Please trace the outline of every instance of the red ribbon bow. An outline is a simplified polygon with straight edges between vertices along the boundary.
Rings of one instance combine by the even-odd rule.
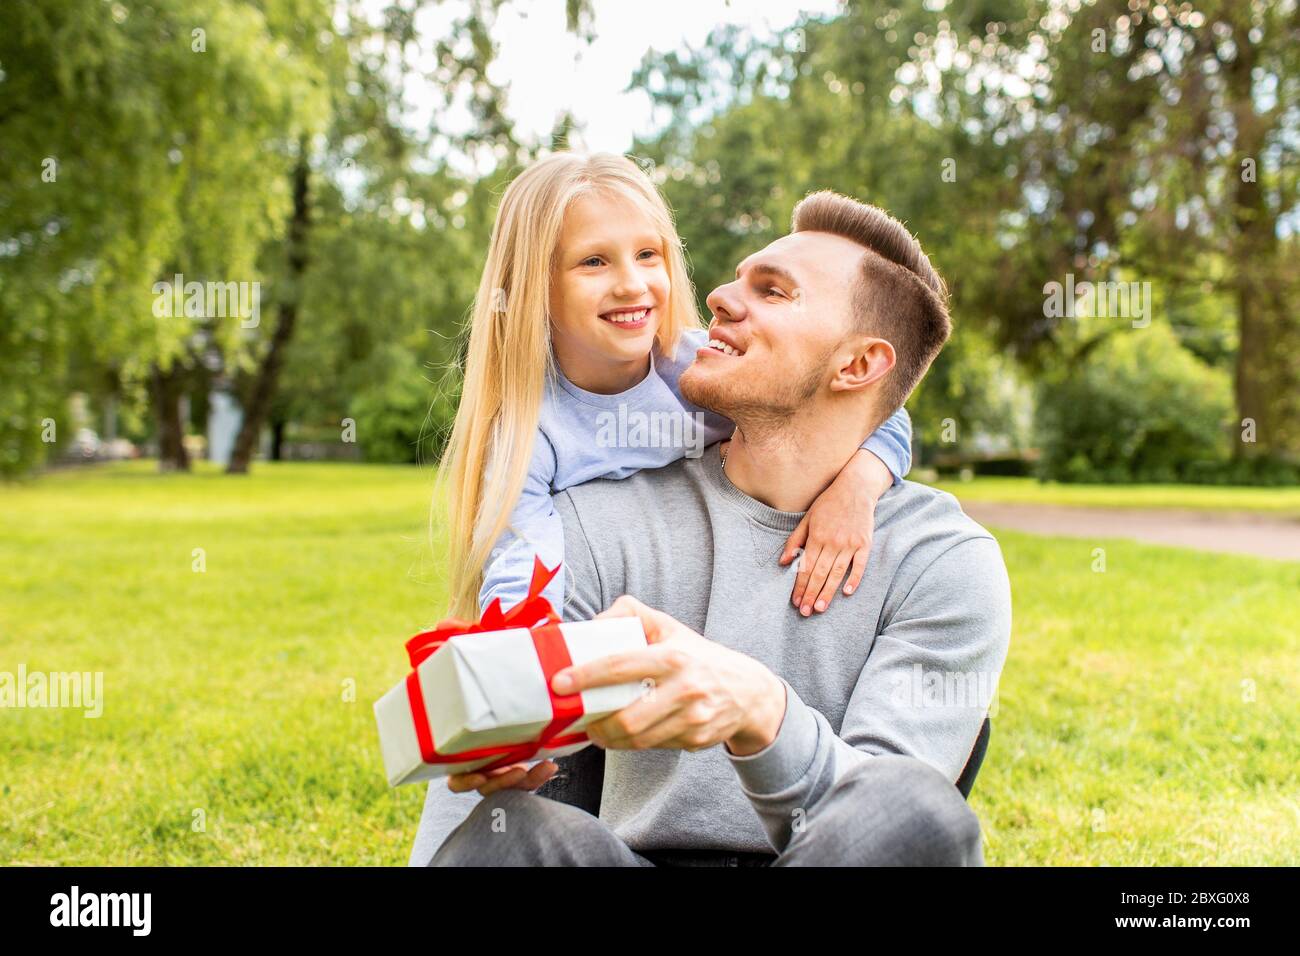
[[[565,641],[559,628],[560,618],[542,592],[561,567],[548,570],[537,557],[526,598],[506,612],[501,611],[500,598],[494,599],[476,624],[451,625],[415,635],[405,644],[413,671],[407,676],[406,683],[414,726],[423,761],[430,764],[467,762],[490,757],[499,758],[475,771],[479,772],[531,759],[544,747],[553,749],[590,739],[582,732],[560,736],[560,732],[584,714],[581,694],[559,695],[550,686],[554,674],[572,664]],[[418,676],[418,666],[443,646],[449,638],[457,635],[504,630],[511,628],[528,628],[543,672],[551,703],[552,719],[536,740],[528,743],[480,748],[453,754],[437,754]]]

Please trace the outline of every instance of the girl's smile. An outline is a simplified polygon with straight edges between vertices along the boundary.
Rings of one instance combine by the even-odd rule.
[[[649,305],[642,305],[633,307],[624,307],[600,314],[602,319],[623,330],[632,331],[643,329],[649,324],[653,307]]]

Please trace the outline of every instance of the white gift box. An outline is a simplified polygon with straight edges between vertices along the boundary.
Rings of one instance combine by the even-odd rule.
[[[449,755],[486,747],[525,744],[536,739],[553,720],[551,696],[530,630],[521,628],[456,635],[418,665],[416,672],[436,754]],[[414,723],[410,693],[405,679],[374,704],[387,779],[394,786],[474,770],[492,763],[497,757],[484,757],[460,763],[426,763],[422,756]],[[573,666],[647,646],[641,621],[634,616],[557,624]],[[584,690],[580,694],[584,714],[560,730],[558,737],[568,736],[632,703],[644,693],[639,681]],[[589,745],[588,740],[553,748],[542,748],[528,762],[568,755]]]

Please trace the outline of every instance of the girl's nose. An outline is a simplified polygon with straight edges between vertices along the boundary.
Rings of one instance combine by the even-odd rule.
[[[615,294],[620,297],[642,296],[648,289],[648,285],[635,267],[620,269],[615,290]]]

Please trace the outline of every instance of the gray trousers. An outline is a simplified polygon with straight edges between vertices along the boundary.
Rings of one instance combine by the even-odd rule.
[[[450,832],[429,866],[643,866],[668,865],[879,866],[983,866],[979,821],[953,784],[935,769],[912,757],[880,754],[840,778],[797,828],[781,854],[742,854],[726,851],[632,851],[603,821],[581,809],[521,789],[500,790],[481,801],[456,830]]]

